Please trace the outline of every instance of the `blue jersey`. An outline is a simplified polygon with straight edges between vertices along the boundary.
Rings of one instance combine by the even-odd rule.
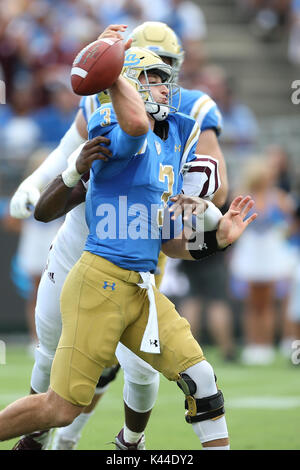
[[[161,247],[163,212],[170,197],[180,192],[182,183],[181,168],[184,163],[195,158],[194,153],[200,132],[199,127],[193,119],[179,113],[173,114],[167,118],[168,136],[164,141],[150,129],[145,135],[137,137],[130,136],[120,129],[111,103],[100,107],[92,116],[88,124],[89,138],[91,139],[102,134],[112,141],[109,147],[113,156],[108,162],[96,161],[92,165],[89,188],[86,199],[86,219],[90,232],[84,249],[100,256],[125,269],[136,271],[149,271],[154,272]]]
[[[199,90],[189,90],[181,87],[181,97],[179,111],[182,113],[192,117],[197,121],[201,131],[211,129],[215,130],[216,134],[219,135],[222,129],[222,119],[220,111],[215,102],[206,94]],[[104,92],[101,93],[81,98],[80,106],[87,123],[88,121],[95,110],[100,106],[110,101],[109,95]],[[173,99],[174,101],[172,104],[176,107],[178,106],[179,94],[175,94]]]

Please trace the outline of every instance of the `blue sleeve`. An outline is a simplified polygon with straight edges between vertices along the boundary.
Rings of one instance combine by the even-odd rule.
[[[201,131],[207,130],[210,129],[214,129],[217,135],[218,136],[219,136],[222,130],[223,125],[221,112],[220,111],[216,104],[209,111],[205,116],[202,122],[201,127]]]
[[[114,158],[123,159],[129,159],[141,149],[145,141],[147,133],[140,136],[131,136],[121,129],[111,106],[99,108],[92,116],[88,123],[88,131],[89,139],[102,135],[108,138],[111,142],[109,146]]]

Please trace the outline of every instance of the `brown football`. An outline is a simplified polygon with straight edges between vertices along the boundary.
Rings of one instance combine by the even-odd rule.
[[[124,63],[125,50],[123,40],[115,38],[103,38],[96,41],[83,48],[77,55],[72,65],[71,74],[71,82],[73,90],[76,94],[83,96],[91,95],[102,91],[110,87],[116,80],[120,74]]]

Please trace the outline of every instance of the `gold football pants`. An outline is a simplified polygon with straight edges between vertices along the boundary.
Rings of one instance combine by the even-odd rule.
[[[154,292],[157,311],[161,353],[156,355],[140,351],[141,342],[148,321],[149,303],[146,289],[141,288],[136,284],[142,282],[138,272],[123,269],[96,255],[85,252],[70,272],[63,287],[61,298],[61,306],[63,329],[52,366],[50,387],[59,395],[75,405],[86,406],[91,402],[98,379],[105,367],[110,367],[115,361],[115,351],[119,341],[170,380],[177,380],[180,372],[204,359],[203,353],[198,343],[192,336],[188,322],[177,313],[173,304],[154,287]]]

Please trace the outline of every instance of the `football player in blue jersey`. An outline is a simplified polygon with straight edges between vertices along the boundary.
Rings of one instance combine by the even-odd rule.
[[[181,114],[168,115],[173,109],[171,96],[175,86],[170,82],[171,70],[154,53],[136,48],[128,51],[123,74],[110,89],[112,104],[99,108],[89,123],[89,136],[108,135],[114,155],[105,168],[97,158],[92,166],[86,213],[90,232],[83,255],[68,276],[61,298],[63,330],[51,371],[51,386],[47,393],[24,397],[0,412],[0,441],[34,431],[70,424],[91,401],[98,379],[104,367],[113,365],[118,340],[170,380],[176,381],[186,396],[187,421],[191,423],[205,449],[229,449],[228,435],[224,412],[222,392],[217,389],[213,369],[205,359],[202,350],[191,334],[188,323],[177,314],[173,305],[153,286],[151,274],[155,269],[162,242],[161,218],[168,199],[179,191],[182,183],[178,170],[183,162],[193,158],[197,140],[197,131],[193,120]],[[256,215],[244,220],[253,204],[250,198],[235,198],[228,212],[220,219],[216,230],[204,237],[204,242],[190,249],[186,247],[186,240],[173,230],[162,246],[168,255],[194,260],[224,248],[236,240]],[[74,160],[62,174],[62,184],[72,189],[81,178]],[[111,224],[112,232],[102,229]],[[105,208],[100,194],[105,196]],[[108,212],[111,216],[103,224]],[[180,149],[176,154],[175,143]]]
[[[11,213],[14,217],[21,218],[28,217],[39,198],[41,190],[58,174],[65,168],[67,158],[72,151],[87,138],[86,123],[94,110],[102,103],[109,102],[109,96],[105,93],[82,98],[76,119],[68,132],[63,138],[60,144],[49,156],[39,169],[22,183],[12,199],[11,204]],[[205,94],[197,90],[192,91],[181,89],[181,96],[180,111],[193,116],[198,121],[201,131],[198,141],[197,150],[200,154],[209,154],[219,161],[219,166],[222,185],[214,196],[213,201],[217,206],[221,206],[226,199],[227,191],[227,183],[226,170],[222,153],[218,144],[217,136],[220,132],[221,124],[220,113],[215,103]],[[162,58],[173,66],[178,74],[184,55],[175,33],[164,23],[148,22],[133,30],[132,39],[135,44],[155,50]],[[63,430],[61,430],[62,441],[68,448],[72,447],[80,434],[81,429],[89,417],[100,395],[98,395],[88,409],[85,417],[80,418],[80,422],[74,423],[74,431],[70,426],[66,431],[66,436],[63,436]],[[119,37],[126,29],[126,25],[110,25],[100,37],[114,36]],[[155,284],[159,287],[163,274],[166,258],[161,251]],[[27,449],[32,444],[35,448],[42,447],[42,443],[46,436],[38,437],[38,443],[32,437],[23,439]],[[137,415],[133,412],[131,416],[129,408],[125,406],[126,414],[131,417],[132,427]],[[178,94],[174,99],[174,104],[178,99]],[[102,393],[102,388],[98,388],[99,392]],[[19,448],[23,446],[22,441]]]

